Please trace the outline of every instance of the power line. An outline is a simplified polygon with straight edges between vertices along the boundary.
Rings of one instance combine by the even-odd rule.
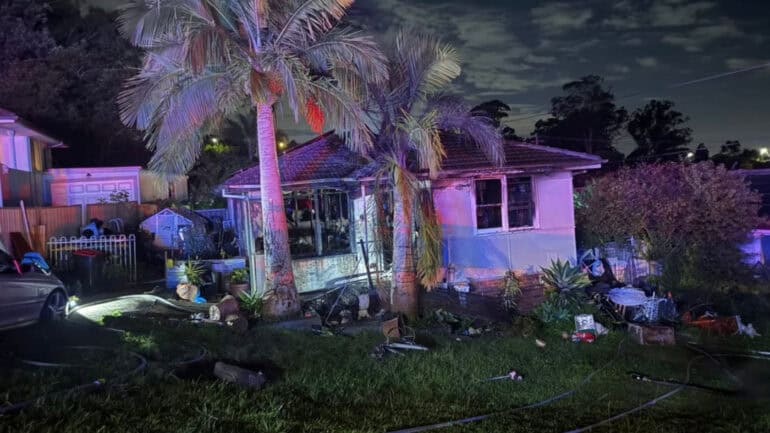
[[[694,84],[696,84],[721,78],[734,75],[753,71],[766,68],[770,68],[770,62],[748,67],[733,71],[712,75],[683,82],[671,84],[664,88],[675,89]],[[533,112],[519,117],[507,119],[507,122],[512,122],[529,119],[550,114],[550,111],[544,112]],[[620,96],[616,99],[617,101],[641,95],[645,92],[640,91]]]

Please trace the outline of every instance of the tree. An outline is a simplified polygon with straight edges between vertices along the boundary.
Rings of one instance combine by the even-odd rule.
[[[742,176],[709,162],[688,164],[678,163],[645,164],[623,169],[595,180],[589,185],[575,214],[578,226],[591,247],[614,241],[626,242],[630,235],[643,242],[647,258],[663,264],[662,286],[667,289],[690,287],[705,288],[734,283],[736,277],[740,275],[742,253],[739,246],[747,241],[749,233],[762,221],[758,215],[760,199],[757,193],[750,191]]]
[[[651,100],[645,106],[634,111],[626,129],[635,141],[638,147],[626,158],[633,162],[643,161],[648,162],[671,161],[681,160],[689,150],[687,146],[691,140],[691,128],[684,126],[689,119],[681,113],[673,109],[674,103],[670,101]]]
[[[493,123],[485,116],[473,115],[462,99],[441,94],[460,73],[459,60],[454,49],[431,36],[403,31],[397,35],[390,53],[390,78],[386,85],[370,86],[370,93],[377,112],[376,142],[371,154],[374,159],[384,162],[384,170],[393,192],[393,285],[392,310],[412,316],[417,313],[417,277],[427,287],[436,283],[436,276],[440,265],[440,229],[432,208],[432,198],[429,191],[421,190],[418,175],[425,172],[432,179],[439,171],[445,154],[444,141],[451,139],[467,139],[480,149],[495,163],[502,163],[504,159],[501,138]],[[421,251],[415,268],[413,245],[413,223],[419,221]]]
[[[707,147],[706,147],[704,143],[699,143],[694,153],[694,162],[699,162],[708,161],[709,159],[709,151]]]
[[[536,136],[539,143],[557,147],[599,155],[613,161],[622,160],[622,155],[614,146],[614,141],[620,133],[627,119],[628,115],[625,109],[616,107],[614,94],[609,90],[603,88],[603,80],[600,76],[590,75],[575,81],[567,83],[562,88],[566,95],[551,98],[551,118],[538,120],[532,135]]]
[[[260,173],[260,197],[265,249],[266,288],[265,307],[268,315],[283,316],[298,313],[299,306],[289,250],[288,231],[277,161],[273,106],[281,97],[298,120],[302,115],[316,132],[320,132],[327,118],[349,145],[362,149],[372,147],[373,139],[366,125],[367,115],[361,104],[368,80],[383,83],[388,72],[373,39],[338,24],[352,2],[348,0],[173,0],[158,2],[134,0],[120,15],[120,29],[132,43],[146,50],[142,70],[128,82],[119,99],[124,122],[145,131],[148,148],[152,150],[151,169],[180,174],[191,167],[200,153],[203,138],[241,111],[255,111]]]
[[[3,30],[0,40],[0,77],[0,105],[13,111],[69,145],[70,149],[57,151],[54,155],[57,163],[71,166],[82,165],[143,164],[146,158],[139,134],[121,123],[115,101],[123,81],[131,75],[131,69],[139,65],[139,51],[119,37],[114,21],[115,15],[96,9],[84,17],[68,2],[57,2],[51,8],[41,1],[19,0],[1,0],[0,5],[0,26]]]
[[[508,105],[499,100],[492,100],[479,104],[471,109],[471,114],[478,116],[484,116],[490,119],[492,125],[496,128],[501,128],[502,120],[509,116],[511,108]],[[523,139],[516,134],[515,129],[508,126],[502,126],[501,133],[502,137],[507,140],[523,141]]]
[[[758,151],[754,149],[744,149],[739,140],[728,140],[720,149],[720,153],[716,154],[712,157],[712,161],[717,164],[723,165],[729,169],[749,169],[754,168],[760,156]]]

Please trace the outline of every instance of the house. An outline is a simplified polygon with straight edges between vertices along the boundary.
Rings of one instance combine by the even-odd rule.
[[[51,195],[51,205],[56,206],[83,205],[114,201],[135,201],[139,203],[165,199],[183,200],[187,198],[187,176],[176,176],[170,179],[166,179],[156,173],[143,169],[138,166],[122,166],[118,167],[84,167],[49,169],[45,180],[50,187]]]
[[[597,156],[542,146],[510,141],[505,144],[506,163],[501,167],[495,166],[473,146],[458,141],[445,144],[447,155],[437,179],[430,180],[424,175],[424,184],[429,187],[442,228],[444,270],[451,267],[456,278],[460,273],[471,280],[499,279],[510,269],[533,274],[553,259],[575,257],[576,250],[572,179],[574,174],[600,168],[603,161]],[[300,292],[325,288],[335,279],[365,272],[360,243],[366,244],[372,268],[382,271],[390,260],[374,243],[377,217],[374,198],[377,164],[352,153],[335,135],[326,134],[288,151],[278,158],[289,228],[290,246],[296,283]],[[251,215],[258,248],[261,242],[259,204],[259,167],[255,166],[237,172],[225,182],[223,192],[238,227],[243,231],[245,215]],[[263,256],[257,256],[257,267],[264,266]]]
[[[766,221],[752,231],[751,241],[741,247],[746,255],[745,260],[748,264],[754,264],[761,263],[766,264],[770,263],[770,169],[746,169],[737,171],[741,174],[744,175],[751,188],[759,193],[761,197],[761,204],[759,212],[760,216],[765,217]]]
[[[40,206],[50,204],[50,194],[44,179],[46,170],[52,166],[51,148],[67,148],[62,142],[45,134],[15,114],[7,110],[0,108],[0,207],[7,206],[18,206],[20,201],[24,200],[27,206]]]

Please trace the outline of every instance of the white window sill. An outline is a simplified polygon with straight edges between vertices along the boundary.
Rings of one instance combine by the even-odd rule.
[[[475,236],[479,236],[481,237],[494,235],[509,234],[521,232],[534,231],[538,230],[540,228],[536,226],[529,226],[527,227],[519,227],[507,229],[502,228],[498,229],[477,229],[474,234]]]

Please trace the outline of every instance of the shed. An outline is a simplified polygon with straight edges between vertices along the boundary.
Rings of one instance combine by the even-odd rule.
[[[155,235],[153,242],[153,247],[164,249],[172,249],[180,247],[181,241],[179,234],[180,229],[189,228],[199,228],[204,231],[209,223],[207,219],[191,210],[184,208],[166,208],[144,220],[140,225],[142,229]]]

